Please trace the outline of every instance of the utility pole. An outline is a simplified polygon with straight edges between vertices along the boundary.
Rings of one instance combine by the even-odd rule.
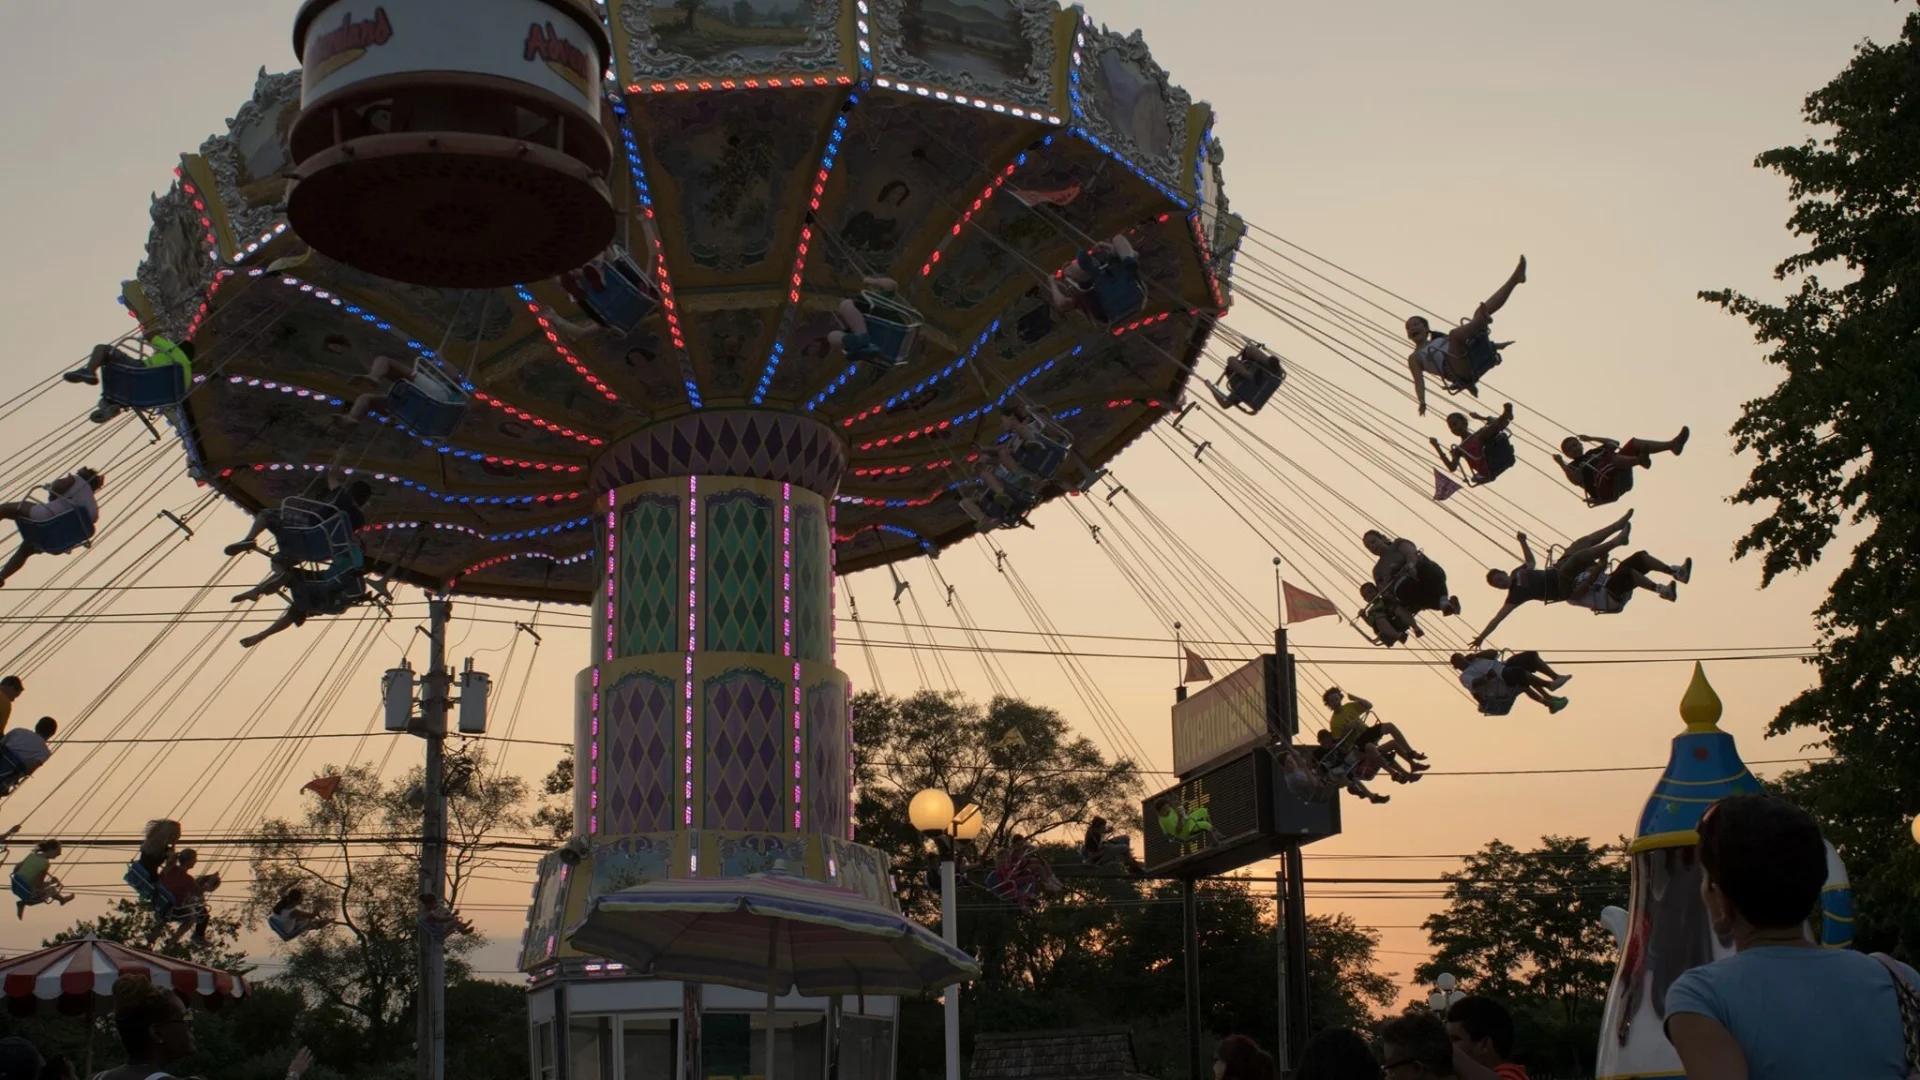
[[[430,597],[429,651],[428,668],[422,679],[418,733],[426,740],[423,820],[420,865],[420,895],[433,897],[437,908],[444,908],[447,828],[444,782],[444,742],[447,734],[451,675],[446,656],[446,633],[451,613],[451,600],[444,596]],[[428,927],[423,919],[418,932],[418,1080],[445,1080],[445,960],[443,939]]]

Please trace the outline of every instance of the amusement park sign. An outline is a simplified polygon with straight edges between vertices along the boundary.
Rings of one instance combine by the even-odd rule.
[[[334,4],[311,6],[303,15],[304,106],[373,80],[427,71],[509,80],[547,91],[564,101],[598,116],[597,73],[590,58],[600,54],[585,28],[545,0],[497,0],[483,5],[467,0],[412,0],[376,5],[354,0],[339,0]]]
[[[1242,749],[1274,741],[1286,730],[1281,691],[1282,681],[1277,656],[1270,654],[1261,656],[1174,705],[1171,718],[1175,773],[1184,777],[1210,763]]]

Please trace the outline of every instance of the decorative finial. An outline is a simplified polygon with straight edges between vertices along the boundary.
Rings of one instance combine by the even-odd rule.
[[[1701,664],[1697,661],[1690,684],[1682,698],[1679,710],[1689,732],[1709,732],[1718,730],[1717,723],[1723,713],[1723,703],[1708,681]]]

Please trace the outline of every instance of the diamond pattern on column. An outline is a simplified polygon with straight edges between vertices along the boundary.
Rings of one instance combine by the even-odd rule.
[[[831,620],[830,553],[824,516],[815,507],[805,504],[796,507],[794,518],[794,625],[796,656],[804,660],[826,662],[831,656]]]
[[[806,831],[844,837],[847,817],[848,786],[847,781],[848,719],[842,684],[837,679],[808,688],[805,695],[807,800]]]
[[[617,644],[619,656],[629,656],[678,651],[679,608],[678,553],[683,542],[679,499],[649,495],[631,503],[621,510],[619,545],[619,620]]]
[[[783,831],[782,763],[784,684],[757,671],[739,670],[708,680],[704,688],[704,752],[703,771],[705,810],[701,826],[710,829]]]
[[[780,651],[776,642],[774,601],[781,584],[774,566],[774,509],[771,502],[747,492],[723,493],[705,500],[706,533],[703,553],[705,563],[701,577],[704,606],[702,641],[706,650],[722,652],[774,653]]]
[[[674,795],[677,772],[672,743],[676,732],[676,686],[671,679],[643,673],[623,677],[607,691],[602,716],[602,833],[612,835],[671,830],[675,827]]]
[[[825,425],[804,417],[763,411],[741,412],[709,410],[653,426],[627,442],[609,449],[593,467],[592,484],[601,490],[649,479],[690,474],[735,476],[784,481],[826,495],[836,490],[846,465],[845,446]]]

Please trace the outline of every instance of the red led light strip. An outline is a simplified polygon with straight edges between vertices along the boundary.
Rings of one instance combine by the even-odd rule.
[[[593,373],[560,339],[551,321],[537,302],[527,302],[526,306],[534,316],[544,335],[557,354],[609,402],[619,402],[619,396],[602,380]]]

